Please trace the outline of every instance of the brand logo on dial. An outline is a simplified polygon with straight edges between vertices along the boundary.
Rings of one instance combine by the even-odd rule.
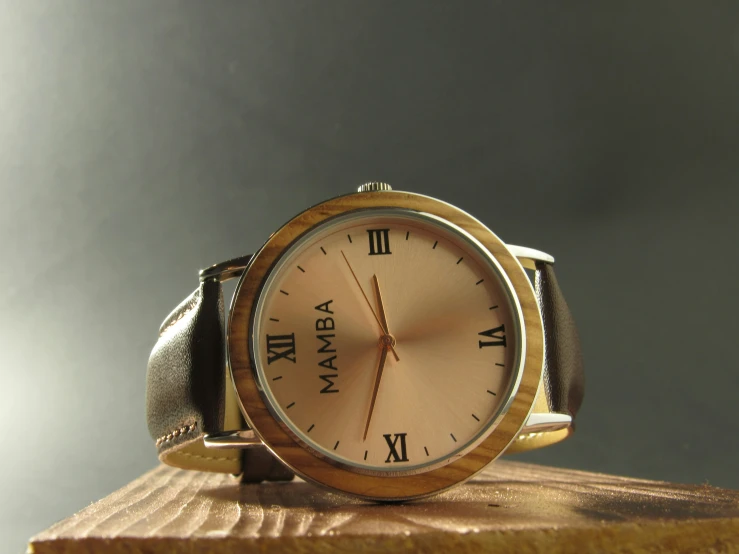
[[[336,383],[338,380],[338,368],[334,363],[337,357],[336,352],[332,342],[336,337],[335,333],[326,333],[326,331],[335,331],[335,321],[333,317],[327,317],[323,318],[318,318],[315,323],[315,328],[317,333],[316,338],[319,343],[317,353],[320,355],[329,355],[317,363],[325,372],[326,368],[332,372],[328,373],[319,374],[319,379],[323,381],[320,391],[321,394],[338,393],[339,389]],[[334,300],[329,300],[316,306],[315,310],[333,315],[334,311],[331,310],[330,306]]]

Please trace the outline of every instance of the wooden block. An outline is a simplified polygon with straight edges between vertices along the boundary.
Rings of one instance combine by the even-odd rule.
[[[739,492],[706,486],[680,485],[503,461],[494,463],[472,482],[430,499],[404,504],[378,504],[348,499],[300,481],[242,486],[231,476],[191,472],[160,466],[107,497],[31,539],[29,550],[36,553],[220,553],[253,552],[287,553],[378,552],[472,552],[491,551],[507,553],[614,552],[661,553],[686,552],[739,553]]]

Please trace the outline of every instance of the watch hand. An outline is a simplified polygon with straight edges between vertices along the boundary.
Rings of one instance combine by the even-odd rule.
[[[368,415],[364,432],[363,440],[366,440],[371,419],[380,382],[387,356],[389,342],[382,345],[382,348],[374,386]],[[383,342],[389,336],[385,335],[383,338]]]
[[[372,305],[364,291],[350,263],[342,250],[341,249],[341,254],[350,270],[354,279],[358,286],[370,310],[378,324],[381,330],[383,335],[389,335],[386,326],[380,319],[373,308]],[[396,361],[400,361],[393,344],[391,342],[389,346],[392,351]]]
[[[384,309],[384,305],[382,299],[378,278],[377,278],[376,273],[373,277],[373,283],[378,306],[379,317],[384,328],[386,335],[390,335],[389,326],[387,322],[386,313]]]

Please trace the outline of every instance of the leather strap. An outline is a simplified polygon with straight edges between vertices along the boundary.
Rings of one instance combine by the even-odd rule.
[[[535,277],[535,290],[542,316],[545,344],[544,386],[551,412],[569,414],[574,419],[582,403],[584,395],[584,368],[579,337],[574,320],[556,279],[553,264],[537,263]]]
[[[240,453],[236,451],[215,451],[206,449],[202,441],[203,434],[220,431],[224,424],[225,393],[224,312],[221,285],[215,281],[205,281],[172,312],[161,325],[158,340],[150,356],[147,374],[147,421],[150,434],[155,440],[160,460],[166,464],[187,469],[202,469],[230,473],[241,473]]]
[[[202,440],[204,435],[228,429],[247,428],[241,417],[234,389],[229,383],[225,358],[225,334],[223,296],[220,282],[214,279],[207,279],[170,314],[160,327],[159,338],[150,356],[147,373],[147,421],[150,433],[156,442],[159,458],[163,463],[184,469],[239,474],[248,482],[292,479],[294,474],[264,448],[215,450],[206,448]]]
[[[150,356],[147,375],[147,420],[150,433],[156,444],[160,460],[166,464],[186,469],[241,474],[244,481],[289,480],[294,474],[265,448],[210,450],[203,445],[203,434],[247,427],[240,415],[235,391],[228,378],[225,356],[224,310],[221,283],[215,279],[207,279],[165,319],[160,329],[159,338]],[[551,263],[535,263],[535,288],[543,321],[545,344],[545,365],[539,394],[533,410],[569,414],[574,419],[582,401],[584,388],[584,373],[579,340],[572,316],[559,287]],[[546,446],[564,439],[573,431],[569,429],[521,435],[506,452],[516,452]]]
[[[552,264],[538,261],[533,264],[535,291],[542,318],[545,348],[543,374],[533,412],[545,413],[550,412],[570,415],[572,419],[571,427],[559,430],[521,434],[505,453],[516,453],[549,446],[565,439],[574,432],[576,415],[582,403],[584,395],[584,367],[579,338],[574,319],[558,284]]]

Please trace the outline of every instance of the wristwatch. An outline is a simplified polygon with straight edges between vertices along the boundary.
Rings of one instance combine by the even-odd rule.
[[[583,367],[576,327],[554,276],[553,257],[538,250],[506,244],[478,220],[454,206],[428,196],[392,190],[386,183],[367,183],[354,193],[334,198],[307,209],[276,231],[254,255],[236,258],[201,271],[199,287],[165,319],[149,360],[147,375],[147,420],[161,462],[178,468],[239,474],[244,482],[291,479],[296,475],[337,492],[372,500],[408,500],[434,494],[466,481],[502,454],[551,445],[570,436],[583,395]],[[239,278],[226,320],[221,282]]]

